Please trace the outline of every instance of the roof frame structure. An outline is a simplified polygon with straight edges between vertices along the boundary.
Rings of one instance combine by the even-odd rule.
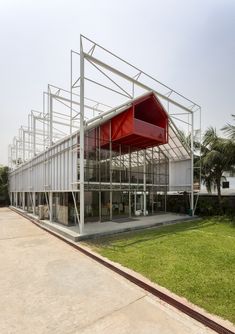
[[[161,102],[169,116],[170,122],[169,126],[171,139],[169,143],[158,148],[166,158],[174,161],[187,159],[191,159],[191,172],[193,181],[193,171],[194,138],[195,130],[201,134],[201,106],[194,102],[135,66],[85,36],[80,35],[80,51],[70,50],[70,86],[68,90],[52,85],[48,85],[47,91],[43,93],[43,112],[32,111],[28,119],[28,126],[20,130],[19,136],[14,139],[13,143],[9,148],[9,162],[12,169],[16,168],[44,150],[67,137],[71,137],[75,132],[79,133],[80,141],[78,146],[80,158],[80,222],[82,230],[84,223],[84,186],[84,133],[91,128],[97,126],[122,111],[136,98],[148,92],[154,92]],[[178,130],[181,126],[192,134],[190,146],[183,140]],[[193,193],[193,182],[191,188],[191,209],[194,210]],[[102,95],[102,102],[98,99]]]

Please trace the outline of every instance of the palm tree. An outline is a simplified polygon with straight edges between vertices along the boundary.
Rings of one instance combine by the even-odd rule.
[[[222,132],[223,130],[224,132],[228,137],[229,138],[234,141],[235,141],[235,125],[233,125],[229,123],[228,123],[222,128]],[[234,122],[235,120],[235,115],[232,115]]]
[[[208,192],[211,192],[213,188],[217,190],[219,206],[221,210],[221,181],[226,178],[223,176],[224,172],[229,171],[233,171],[235,162],[235,143],[227,138],[223,138],[218,136],[216,131],[213,127],[209,127],[204,134],[201,147],[201,157],[198,163],[201,165],[201,171],[202,181],[205,185]]]

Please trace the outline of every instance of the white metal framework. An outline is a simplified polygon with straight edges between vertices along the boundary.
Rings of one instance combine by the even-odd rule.
[[[167,144],[135,153],[129,153],[113,156],[110,150],[110,174],[113,165],[117,169],[131,164],[134,171],[137,163],[143,165],[143,211],[146,215],[146,162],[159,158],[159,167],[163,158],[168,161],[168,171],[169,177],[164,191],[191,191],[190,206],[192,214],[194,213],[194,175],[193,160],[195,135],[200,137],[201,110],[200,106],[124,60],[81,34],[80,39],[80,52],[71,50],[70,75],[70,89],[66,90],[53,85],[48,85],[47,91],[43,93],[43,106],[42,111],[31,110],[28,119],[28,125],[20,127],[18,136],[13,138],[13,144],[9,146],[10,186],[11,204],[25,209],[26,196],[34,214],[43,194],[51,221],[53,216],[53,193],[71,193],[73,199],[75,212],[81,235],[84,231],[84,195],[88,188],[96,190],[97,182],[87,181],[85,177],[85,160],[84,152],[86,144],[84,140],[89,130],[99,126],[104,122],[122,112],[135,99],[148,92],[154,92],[161,102],[169,116],[169,140]],[[101,189],[109,189],[111,204],[115,184],[110,176],[109,182],[99,181],[99,205],[101,209]],[[122,182],[122,189],[129,191],[129,213],[131,209],[131,189],[132,185],[130,178],[125,188]],[[185,138],[190,138],[190,144]],[[110,220],[113,217],[110,210]],[[134,191],[138,193],[137,187]]]

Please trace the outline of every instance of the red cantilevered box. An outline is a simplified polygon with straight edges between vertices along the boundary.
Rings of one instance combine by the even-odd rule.
[[[130,146],[134,148],[141,149],[154,146],[157,146],[168,142],[168,116],[162,105],[153,92],[136,99],[127,109],[110,120],[101,125],[100,132],[101,147],[106,148],[109,146],[110,135],[111,135],[112,149],[117,148],[119,144]]]

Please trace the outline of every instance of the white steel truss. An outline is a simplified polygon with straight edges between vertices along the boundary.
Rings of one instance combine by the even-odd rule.
[[[43,104],[42,111],[32,110],[28,117],[28,125],[20,127],[18,136],[14,137],[13,144],[9,146],[9,165],[12,171],[10,177],[15,180],[14,187],[12,180],[11,191],[43,191],[49,193],[53,191],[80,191],[80,210],[79,214],[80,234],[84,231],[84,135],[87,130],[100,124],[126,109],[130,103],[141,95],[151,91],[155,93],[168,113],[170,121],[169,126],[169,142],[150,152],[157,155],[159,150],[171,162],[190,160],[191,186],[191,210],[194,211],[194,191],[193,186],[194,172],[193,163],[195,133],[201,135],[201,107],[195,103],[128,62],[81,34],[79,52],[71,49],[70,74],[70,86],[68,90],[52,85],[48,85],[47,91],[43,93]],[[28,170],[32,170],[34,165],[40,166],[42,162],[44,166],[40,168],[41,172],[37,171],[41,176],[41,185],[32,184],[31,180],[37,175],[26,176]],[[58,177],[62,178],[62,174],[68,175],[68,181],[63,184],[53,183],[52,179]],[[191,139],[190,145],[184,141],[179,130],[183,130]],[[16,180],[22,173],[26,173],[19,187]],[[149,153],[147,148],[142,155],[143,162],[147,160]],[[79,180],[76,175],[78,150],[79,152]],[[120,162],[116,157],[113,162],[117,164],[121,163],[125,164],[125,154]],[[50,197],[47,203],[50,207]],[[76,141],[79,134],[79,143]],[[76,205],[76,211],[78,217],[78,210]]]

